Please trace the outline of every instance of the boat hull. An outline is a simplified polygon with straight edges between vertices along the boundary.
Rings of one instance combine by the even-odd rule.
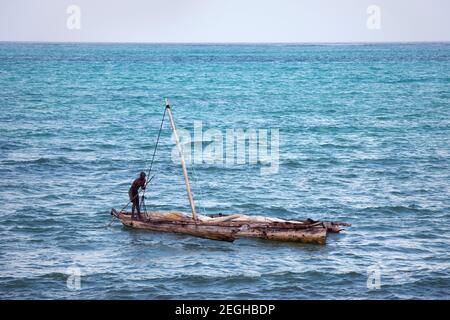
[[[139,220],[133,220],[130,213],[124,212],[119,212],[113,208],[111,213],[119,219],[125,226],[137,229],[184,234],[208,239],[226,241],[231,242],[239,238],[255,238],[278,241],[322,244],[326,244],[327,231],[334,231],[322,222],[308,222],[301,223],[281,222],[271,221],[265,222],[243,221],[200,221],[189,218],[182,214],[174,212],[148,212],[142,213],[143,219]]]

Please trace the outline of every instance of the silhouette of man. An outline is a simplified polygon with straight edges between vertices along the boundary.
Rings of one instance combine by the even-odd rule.
[[[141,218],[140,212],[139,197],[139,188],[140,188],[145,191],[146,176],[145,172],[141,172],[139,178],[135,179],[132,184],[128,192],[130,200],[132,203],[132,219],[135,220],[135,209],[137,212],[138,220],[142,219]]]

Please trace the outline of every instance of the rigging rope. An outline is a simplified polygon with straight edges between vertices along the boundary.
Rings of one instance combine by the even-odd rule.
[[[153,165],[155,156],[160,138],[163,125],[166,113],[167,108],[165,108],[164,111],[161,122],[158,134],[157,139],[152,157],[151,163],[148,171],[147,180],[145,186],[149,183],[151,179],[148,178],[152,170]],[[144,191],[145,193],[145,190]]]
[[[141,198],[140,208],[141,210],[142,206],[143,206],[147,212],[145,202],[145,194],[146,188],[148,184],[153,178],[152,176],[150,179],[150,174],[152,170],[153,165],[157,149],[160,139],[162,129],[166,113],[167,108],[165,108],[164,111],[161,122],[156,142],[151,161],[147,176],[146,183],[145,183]]]
[[[194,166],[194,161],[191,161],[191,166],[193,174],[194,179],[194,183],[195,183],[197,188],[198,188],[200,192],[199,195],[200,201],[200,205],[202,209],[204,215],[206,215],[205,206],[204,208],[203,201],[203,196],[202,189],[199,183],[198,184],[198,179]]]

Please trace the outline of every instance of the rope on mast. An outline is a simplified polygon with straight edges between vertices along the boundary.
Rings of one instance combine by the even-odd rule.
[[[157,149],[159,143],[163,125],[166,113],[167,108],[165,108],[164,111],[161,122],[156,142],[151,161],[147,176],[145,186],[144,184],[144,189],[142,193],[140,206],[139,210],[140,209],[144,206],[146,212],[145,198],[145,194],[146,188],[148,184],[153,178],[154,176],[150,178],[150,174],[152,170],[153,165]]]
[[[193,174],[195,186],[197,187],[200,192],[199,195],[200,205],[201,209],[202,207],[203,215],[206,215],[206,213],[203,201],[203,194],[202,189],[198,181],[198,177],[195,170],[194,165],[194,161],[191,161],[191,167]]]

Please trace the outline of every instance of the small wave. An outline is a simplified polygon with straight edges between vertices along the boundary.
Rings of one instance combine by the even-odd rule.
[[[103,149],[108,150],[117,149],[121,149],[124,147],[117,144],[109,143],[98,143],[91,145],[96,149],[94,150]]]
[[[327,143],[319,145],[319,147],[327,149],[327,148],[332,149],[361,149],[361,146],[355,145],[348,145],[336,144],[330,143]]]
[[[189,242],[183,243],[183,249],[185,250],[189,250],[197,252],[200,250],[202,251],[217,252],[234,252],[235,250],[230,243],[218,243],[214,246],[210,245],[209,241],[205,243],[198,243],[192,242],[189,238]]]
[[[67,147],[60,147],[59,149],[60,151],[69,152],[94,152],[95,150],[96,149],[85,147],[85,148]]]
[[[24,149],[28,147],[28,145],[22,142],[8,141],[0,143],[0,150],[5,150],[3,151],[11,150],[15,150]]]
[[[339,160],[335,158],[325,157],[307,157],[309,158],[295,159],[281,159],[281,161],[280,166],[284,166],[293,168],[304,167],[310,167],[312,162],[315,166],[320,166],[322,167],[339,164],[340,162]]]
[[[305,159],[284,159],[281,161],[281,165],[289,167],[294,168],[302,167],[301,161],[308,161]]]
[[[256,271],[238,272],[232,272],[221,270],[214,272],[210,272],[203,274],[198,274],[194,275],[190,274],[182,274],[175,277],[175,278],[180,279],[184,279],[195,282],[201,282],[215,280],[225,280],[233,282],[236,282],[248,280],[252,280],[260,278],[262,275],[261,273]]]
[[[367,207],[363,208],[363,211],[379,213],[383,213],[387,212],[392,213],[434,213],[434,211],[415,206],[378,206],[376,207]]]
[[[17,160],[11,159],[3,161],[2,164],[9,165],[36,165],[57,164],[62,164],[62,165],[71,163],[72,161],[65,157],[49,158],[43,157],[39,157],[41,158],[34,159],[30,159],[24,160],[26,159]]]
[[[24,288],[36,285],[36,281],[40,281],[44,280],[51,281],[61,281],[63,284],[67,279],[68,275],[64,273],[58,272],[53,272],[49,273],[45,273],[40,275],[28,277],[2,277],[0,280],[3,287],[12,289],[16,290],[20,288]]]
[[[395,84],[404,84],[417,83],[421,83],[436,80],[433,78],[403,78],[405,79],[401,79],[392,81],[386,81],[386,83]]]

